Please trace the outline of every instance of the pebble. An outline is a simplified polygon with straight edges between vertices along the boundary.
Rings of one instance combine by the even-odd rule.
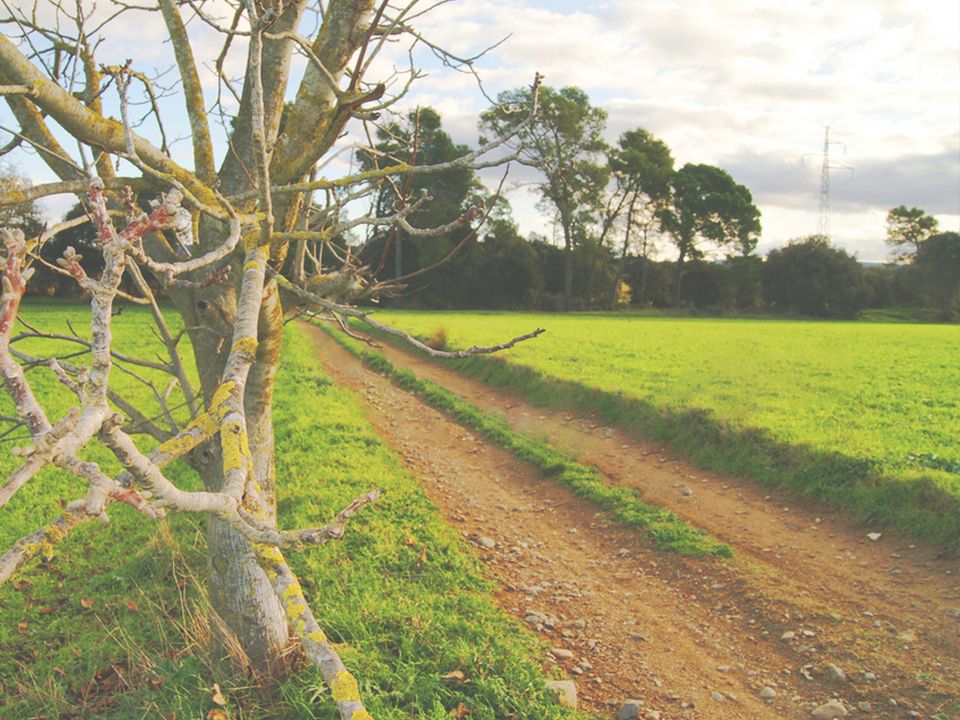
[[[771,700],[776,697],[776,691],[772,687],[766,686],[760,692],[760,697],[765,700]]]
[[[845,718],[849,713],[845,706],[839,701],[833,700],[816,708],[811,712],[811,716],[817,720],[833,720],[836,718]]]
[[[866,671],[864,675],[865,680],[870,681],[875,681],[876,679],[876,675],[872,672]]]
[[[858,710],[864,713],[871,713],[871,706],[869,702],[863,701],[858,704]]]
[[[720,692],[716,691],[712,691],[711,694],[711,698],[715,701],[721,702],[724,701],[724,697]]]
[[[730,666],[728,665],[719,665],[717,668],[718,671],[722,673],[726,673],[730,671]]]
[[[794,639],[797,635],[792,631],[787,631],[782,634],[780,639],[783,641],[788,641]]]
[[[838,666],[831,664],[827,664],[825,667],[826,673],[829,680],[835,682],[844,682],[848,679],[845,674]]]
[[[571,659],[574,657],[574,653],[568,649],[560,648],[550,648],[550,654],[554,657],[559,660],[564,659]]]
[[[871,541],[875,541],[879,540],[882,535],[882,533],[878,532],[871,532],[873,533],[868,533],[867,536]]]
[[[687,487],[683,487],[680,493],[684,496],[691,496],[693,495],[693,491],[691,488]]]
[[[478,545],[486,549],[492,549],[496,547],[496,542],[491,538],[487,536],[479,536],[476,541]]]
[[[615,715],[615,720],[638,720],[642,718],[643,702],[639,700],[631,699],[623,703]]]
[[[577,709],[577,691],[575,683],[570,680],[547,680],[546,685],[547,689],[559,705],[572,709]]]

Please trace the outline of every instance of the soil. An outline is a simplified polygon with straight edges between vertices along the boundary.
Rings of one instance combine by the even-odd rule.
[[[873,530],[797,497],[693,466],[664,447],[582,416],[539,408],[464,377],[439,364],[389,346],[382,348],[391,362],[437,382],[486,411],[504,417],[514,429],[553,444],[599,469],[609,482],[637,488],[646,502],[668,508],[733,547],[733,560],[697,560],[655,550],[641,532],[621,526],[511,454],[467,430],[364,367],[322,331],[310,327],[321,357],[335,380],[356,390],[365,401],[370,422],[423,484],[446,518],[470,541],[501,588],[495,599],[553,648],[543,657],[546,673],[575,680],[581,708],[610,718],[626,699],[642,700],[647,717],[723,720],[727,718],[809,718],[813,709],[833,699],[841,700],[853,718],[960,717],[960,562],[927,545],[885,532],[876,541],[867,536]]]

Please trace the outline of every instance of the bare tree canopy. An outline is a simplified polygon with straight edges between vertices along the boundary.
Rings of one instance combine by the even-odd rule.
[[[49,229],[4,229],[3,292],[0,304],[0,368],[21,422],[32,436],[21,463],[0,488],[0,509],[48,464],[62,468],[85,480],[87,491],[0,558],[0,583],[74,528],[121,501],[152,519],[171,511],[201,513],[209,517],[210,595],[215,609],[235,633],[255,666],[269,672],[292,630],[329,685],[342,718],[367,719],[356,682],[324,635],[283,553],[341,538],[348,519],[379,496],[373,487],[321,526],[285,532],[277,529],[272,400],[286,306],[307,306],[344,325],[347,317],[396,334],[354,304],[402,289],[394,282],[377,282],[342,239],[355,227],[394,227],[421,238],[475,226],[486,218],[491,204],[483,201],[432,227],[415,227],[410,220],[430,198],[400,192],[405,177],[457,168],[483,168],[507,161],[509,144],[536,114],[537,81],[519,120],[506,134],[452,160],[430,165],[391,161],[373,146],[378,121],[419,77],[412,50],[426,47],[445,65],[471,73],[474,58],[460,58],[434,44],[415,28],[427,5],[367,0],[210,2],[163,0],[149,7],[116,1],[96,9],[51,2],[23,8],[3,2],[5,35],[0,36],[0,90],[16,123],[4,154],[28,149],[44,161],[57,180],[35,186],[11,182],[0,187],[0,204],[12,206],[57,193],[73,193],[83,200],[88,215]],[[53,269],[74,279],[91,297],[91,341],[77,335],[58,338],[82,346],[78,364],[48,360],[49,370],[76,395],[78,405],[62,417],[48,417],[23,369],[43,361],[16,349],[19,338],[43,333],[30,328],[16,335],[20,302],[43,243],[62,229],[92,222],[105,263],[98,278],[87,274],[76,251],[68,247]],[[152,361],[121,356],[111,346],[110,322],[118,297],[150,306],[167,358]],[[164,25],[171,67],[156,71],[131,60],[97,57],[106,39],[134,22]],[[179,400],[162,392],[163,420],[151,419],[110,388],[111,371],[141,366],[167,372]],[[204,491],[184,491],[164,476],[165,465],[186,458],[204,479]],[[126,470],[114,478],[78,453],[95,438],[106,444]],[[338,175],[332,171],[340,152],[367,144],[363,171]],[[186,330],[176,335],[167,327],[154,291],[158,286],[174,303]],[[405,42],[409,66],[382,74],[385,55]],[[200,384],[194,388],[179,342],[188,334]],[[456,356],[504,348],[541,332],[536,331],[493,348],[473,348]],[[147,454],[134,439],[139,432],[160,443]],[[395,197],[389,211],[372,211],[374,197]],[[189,421],[176,422],[172,406],[188,408]],[[190,153],[183,153],[175,142],[179,133],[189,138]]]

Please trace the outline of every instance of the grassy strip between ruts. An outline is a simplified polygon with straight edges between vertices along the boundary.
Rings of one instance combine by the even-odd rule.
[[[956,437],[960,414],[955,358],[960,350],[960,332],[948,326],[770,320],[669,319],[627,314],[560,314],[390,311],[379,319],[421,337],[449,337],[452,348],[495,343],[542,325],[550,330],[539,340],[517,346],[507,356],[477,356],[450,363],[457,371],[544,407],[595,415],[600,422],[619,426],[638,437],[665,442],[703,467],[789,489],[859,518],[872,529],[894,529],[953,551],[960,551],[960,481]]]
[[[607,483],[595,468],[584,465],[557,449],[512,430],[506,422],[488,414],[436,383],[418,377],[410,371],[396,368],[380,353],[363,348],[360,343],[324,326],[333,338],[370,368],[390,379],[400,387],[415,393],[433,407],[449,414],[462,424],[478,432],[512,452],[518,458],[533,464],[581,497],[590,500],[623,524],[641,528],[654,542],[657,548],[697,557],[712,556],[729,557],[733,554],[729,547],[688,524],[672,512],[643,503],[632,490]]]
[[[359,681],[367,706],[377,720],[469,718],[554,720],[583,717],[552,702],[544,686],[538,659],[545,656],[542,646],[492,603],[481,565],[364,420],[356,397],[334,385],[318,369],[313,348],[299,327],[288,328],[275,398],[280,523],[285,528],[309,526],[328,519],[352,498],[375,487],[385,491],[381,501],[352,520],[343,541],[289,555],[320,622]],[[217,660],[202,586],[206,559],[202,520],[177,514],[159,526],[123,506],[115,506],[109,524],[91,523],[70,536],[47,558],[0,588],[0,715],[4,720],[157,717],[199,718],[218,717],[283,720],[334,718],[336,711],[318,672],[294,659],[298,669],[282,682],[258,688],[234,663]],[[59,509],[58,498],[83,492],[76,482],[57,473],[36,478],[1,511],[0,536],[3,548]],[[145,313],[130,307],[114,325],[118,348],[143,347]],[[41,306],[29,308],[31,319],[48,329],[68,317],[81,326],[83,309]],[[186,466],[170,467],[170,475],[185,489],[197,489],[197,479]],[[131,401],[148,400],[150,393],[132,383],[122,389]],[[69,406],[68,394],[51,401],[58,416]],[[101,447],[90,458],[107,461]],[[17,458],[0,457],[3,470]]]
[[[740,426],[724,421],[711,410],[660,405],[648,400],[607,391],[562,378],[498,357],[480,355],[443,362],[460,373],[497,388],[512,392],[538,406],[597,415],[603,422],[666,443],[707,469],[750,477],[766,485],[786,488],[850,513],[873,527],[893,528],[910,536],[930,541],[953,553],[960,553],[960,498],[956,490],[956,475],[940,472],[915,472],[898,478],[885,473],[882,465],[837,451],[784,441],[762,428]],[[395,343],[394,339],[378,334],[380,340]]]

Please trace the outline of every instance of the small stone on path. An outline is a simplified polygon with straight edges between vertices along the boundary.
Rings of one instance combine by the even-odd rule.
[[[577,709],[577,691],[575,683],[570,680],[547,680],[546,685],[547,689],[559,705],[572,709]]]
[[[717,691],[712,691],[711,694],[711,698],[715,701],[721,702],[724,701],[724,695]]]
[[[811,716],[816,720],[834,720],[837,718],[844,718],[849,714],[845,706],[839,701],[833,700],[818,707],[811,712]]]
[[[639,700],[631,699],[624,702],[619,709],[614,717],[614,720],[638,720],[642,718],[643,703]]]
[[[477,539],[477,544],[486,549],[492,549],[496,547],[496,542],[491,538],[487,536],[479,536]]]
[[[844,682],[848,679],[845,674],[838,666],[831,664],[826,664],[826,673],[829,680],[835,682]]]
[[[770,700],[776,697],[776,691],[771,687],[767,686],[762,689],[760,693],[760,697],[765,700]]]

